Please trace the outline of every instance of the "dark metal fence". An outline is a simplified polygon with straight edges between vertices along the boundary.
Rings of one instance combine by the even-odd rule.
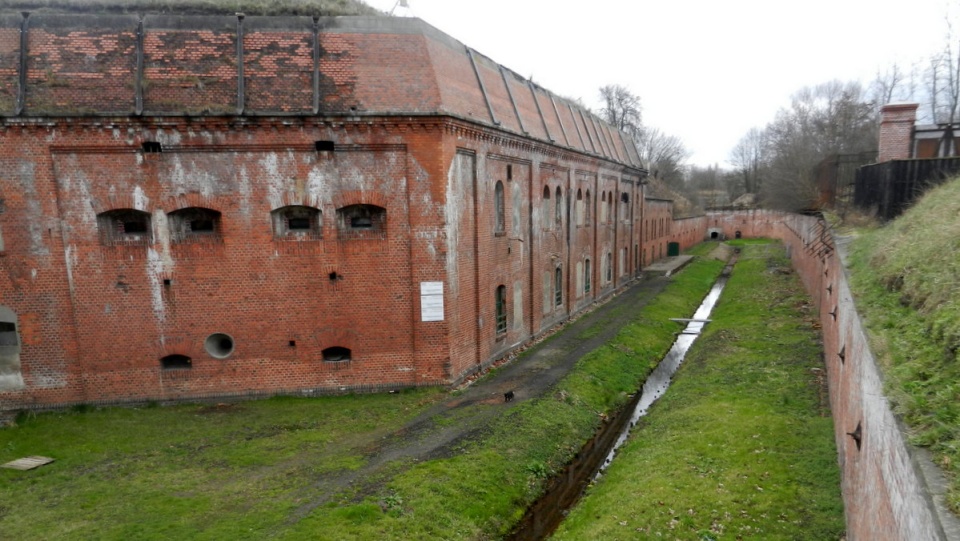
[[[950,158],[895,160],[862,167],[857,170],[855,183],[854,204],[858,207],[869,212],[876,211],[877,216],[887,220],[897,217],[915,199],[931,187],[941,184],[947,179],[960,174],[960,157]]]

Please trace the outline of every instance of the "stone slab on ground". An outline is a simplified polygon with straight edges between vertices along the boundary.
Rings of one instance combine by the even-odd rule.
[[[653,274],[665,276],[669,276],[686,265],[692,260],[694,256],[688,255],[675,256],[667,257],[643,268],[643,272]]]
[[[54,462],[54,459],[48,457],[38,456],[32,456],[28,457],[22,458],[0,465],[0,467],[24,471],[29,470]]]

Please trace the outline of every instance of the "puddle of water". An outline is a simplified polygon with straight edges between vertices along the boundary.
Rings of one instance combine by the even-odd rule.
[[[704,321],[708,318],[720,295],[736,260],[734,255],[719,278],[684,329],[677,337],[671,348],[645,382],[642,389],[622,412],[598,430],[597,434],[583,447],[571,463],[550,482],[543,496],[529,508],[514,532],[505,538],[514,541],[539,540],[549,536],[560,524],[567,512],[579,498],[588,483],[599,478],[615,457],[616,452],[628,438],[631,430],[642,416],[646,415],[652,404],[664,394],[669,386],[673,375],[679,367],[689,349],[706,325]]]

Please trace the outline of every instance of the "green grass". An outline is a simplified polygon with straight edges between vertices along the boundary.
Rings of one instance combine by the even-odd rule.
[[[622,405],[670,346],[678,326],[667,318],[692,313],[723,267],[718,261],[698,261],[679,274],[673,284],[637,314],[636,321],[625,327],[613,341],[586,356],[549,397],[523,403],[495,421],[488,435],[465,445],[460,455],[415,465],[387,482],[378,494],[368,495],[362,502],[319,509],[289,531],[286,538],[353,539],[409,539],[498,538],[507,532],[540,493],[547,476],[559,470],[599,426],[601,416]],[[392,512],[382,512],[386,498],[404,503]],[[325,534],[333,523],[335,534]]]
[[[438,389],[392,394],[318,398],[277,398],[226,406],[186,405],[158,408],[108,408],[21,416],[17,427],[0,430],[0,463],[27,455],[55,456],[57,462],[30,472],[0,470],[0,539],[260,539],[264,530],[282,523],[298,500],[324,472],[355,469],[362,464],[362,446],[444,396]]]
[[[790,266],[779,248],[744,244],[743,255],[712,315],[713,322],[693,347],[666,394],[640,422],[610,468],[562,524],[555,539],[624,539],[647,538],[688,539],[825,540],[843,538],[844,522],[832,422],[814,369],[822,369],[819,342],[806,296],[795,276],[772,273],[767,269]]]
[[[674,283],[642,309],[614,340],[585,357],[550,395],[517,405],[472,439],[460,443],[448,456],[418,462],[398,461],[358,485],[324,494],[322,480],[331,474],[355,471],[365,465],[371,449],[407,421],[448,394],[436,389],[390,394],[316,398],[277,398],[228,406],[190,405],[139,408],[90,408],[22,416],[17,427],[0,430],[0,463],[27,455],[53,456],[57,462],[29,472],[0,470],[0,539],[423,539],[494,538],[506,533],[540,492],[547,477],[563,465],[599,425],[601,416],[624,403],[669,346],[677,327],[666,318],[692,314],[723,266],[718,261],[696,261],[674,277]]]
[[[950,479],[948,502],[954,512],[960,513],[960,477],[956,474],[960,460],[960,365],[957,354],[960,344],[960,247],[960,180],[955,180],[931,191],[901,217],[883,227],[861,232],[852,244],[850,257],[851,287],[871,338],[871,346],[884,373],[886,392],[897,414],[906,422],[914,444],[930,448],[942,469]]]

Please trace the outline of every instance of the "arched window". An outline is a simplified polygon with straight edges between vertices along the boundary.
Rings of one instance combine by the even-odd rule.
[[[322,350],[322,357],[324,362],[339,362],[350,361],[352,353],[349,348],[338,346],[334,346]]]
[[[372,239],[385,238],[386,230],[386,209],[375,205],[360,204],[342,207],[336,210],[337,214],[338,235],[341,240],[358,239]]]
[[[506,288],[503,284],[496,288],[495,297],[495,309],[496,333],[498,336],[506,333],[507,327],[506,296]]]
[[[160,359],[161,363],[161,368],[165,370],[188,369],[192,368],[192,359],[188,356],[177,354],[171,354],[173,355],[168,355]]]
[[[495,188],[495,233],[501,234],[505,233],[505,214],[504,187],[502,181],[497,181]]]
[[[563,289],[562,268],[558,266],[555,271],[554,286],[555,306],[562,306],[563,300]]]
[[[613,277],[613,268],[612,255],[609,251],[606,255],[606,259],[605,263],[606,269],[606,282],[611,282]]]
[[[562,192],[560,187],[557,187],[555,194],[555,222],[559,228],[562,224]]]
[[[583,197],[581,189],[577,189],[576,202],[575,208],[576,220],[575,222],[577,226],[582,226],[584,222],[584,206]]]
[[[549,213],[551,209],[550,200],[551,195],[549,186],[544,186],[543,195],[541,205],[541,221],[543,229],[549,229],[552,223],[551,217]]]
[[[591,221],[592,211],[592,202],[591,195],[589,190],[587,190],[585,196],[585,222],[587,226],[592,225]]]
[[[615,193],[611,192],[607,200],[607,213],[609,221],[614,222],[615,220],[614,212],[612,203],[614,199],[614,194]]]
[[[213,243],[222,241],[221,232],[221,213],[215,210],[199,207],[189,207],[174,211],[168,214],[168,220],[171,233],[171,241],[175,243]]]
[[[584,269],[585,269],[584,280],[584,294],[591,292],[591,263],[590,259],[586,259]]]
[[[602,191],[601,202],[600,223],[606,223],[608,219],[607,204],[607,195],[605,191]]]
[[[275,238],[281,240],[318,240],[322,238],[322,215],[319,209],[312,207],[296,205],[292,205],[279,208],[271,212]]]
[[[138,246],[144,246],[152,243],[151,217],[149,213],[134,209],[117,209],[104,212],[97,216],[98,227],[101,244],[108,246],[119,246],[123,245]]]

